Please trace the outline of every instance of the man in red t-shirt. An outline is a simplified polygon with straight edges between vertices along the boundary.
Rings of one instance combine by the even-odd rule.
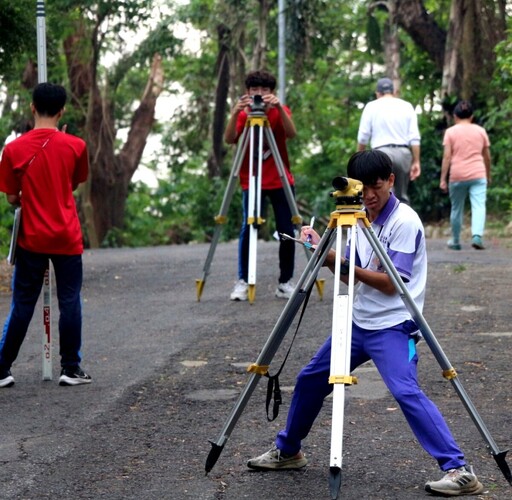
[[[230,144],[236,143],[242,134],[249,114],[253,96],[260,95],[265,107],[265,112],[281,158],[289,184],[293,193],[294,180],[290,167],[286,145],[286,140],[295,136],[296,131],[289,108],[281,103],[279,99],[274,93],[277,81],[273,75],[265,71],[253,71],[246,76],[245,83],[247,93],[240,98],[234,106],[224,134],[225,141]],[[268,145],[264,143],[263,152],[261,188],[261,200],[270,199],[274,211],[277,232],[293,235],[295,230],[290,209],[275,160]],[[247,223],[249,178],[249,151],[247,151],[241,167],[239,176],[243,194],[243,222],[240,233],[239,244],[239,253],[238,280],[230,296],[231,300],[248,300],[249,227]],[[295,251],[294,241],[281,240],[279,251],[280,274],[275,296],[287,299],[291,296],[294,286],[291,280],[293,276]]]
[[[5,146],[0,163],[0,191],[6,193],[9,203],[22,206],[22,215],[17,244],[11,309],[5,324],[0,342],[0,387],[8,387],[15,384],[10,369],[18,354],[30,323],[42,287],[45,271],[51,259],[55,274],[60,315],[59,322],[59,332],[61,363],[60,385],[77,385],[91,382],[91,377],[80,368],[81,357],[80,353],[82,324],[81,301],[83,243],[81,229],[73,193],[79,184],[86,181],[88,174],[88,155],[86,145],[82,139],[59,131],[57,125],[63,114],[67,96],[65,89],[61,86],[43,82],[34,89],[31,109],[34,116],[34,128]]]

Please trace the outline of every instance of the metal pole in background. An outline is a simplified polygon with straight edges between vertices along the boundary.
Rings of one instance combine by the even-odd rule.
[[[38,83],[42,83],[47,81],[46,45],[46,31],[45,8],[45,4],[44,0],[37,0],[36,5],[37,34],[37,50],[38,72]]]
[[[52,380],[52,357],[51,334],[51,273],[50,262],[45,270],[43,285],[43,332],[42,355],[42,374],[43,380]],[[47,81],[46,39],[46,31],[45,4],[44,0],[37,0],[36,5],[37,52],[38,70],[38,83],[43,83]]]
[[[278,97],[281,103],[285,105],[286,99],[285,93],[286,73],[286,27],[285,6],[286,0],[278,0]]]

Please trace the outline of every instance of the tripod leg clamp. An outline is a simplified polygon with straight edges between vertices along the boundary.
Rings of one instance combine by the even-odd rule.
[[[251,373],[255,373],[260,375],[263,376],[267,374],[268,373],[269,365],[258,365],[254,363],[247,368],[247,372]]]
[[[216,224],[225,224],[227,221],[227,216],[220,214],[214,217],[214,222],[215,220]]]
[[[250,225],[256,224],[260,225],[264,224],[266,220],[261,217],[248,217],[247,220],[247,224]]]
[[[337,375],[331,375],[329,378],[329,384],[341,384],[350,385],[357,384],[357,377],[352,376],[348,375],[349,376]]]
[[[442,373],[443,377],[447,379],[447,380],[451,380],[457,377],[457,373],[455,369],[452,367],[447,370],[444,370]]]

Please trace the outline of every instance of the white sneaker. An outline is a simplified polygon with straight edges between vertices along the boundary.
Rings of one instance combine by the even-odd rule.
[[[478,480],[477,476],[475,475],[471,466],[463,466],[463,467],[448,470],[443,478],[437,481],[430,481],[426,483],[425,488],[426,491],[433,494],[440,494],[446,496],[479,495],[484,489],[483,485]]]
[[[235,301],[244,301],[248,300],[248,284],[243,280],[241,279],[236,282],[233,290],[230,296],[230,300]]]
[[[0,388],[6,387],[10,387],[15,384],[14,383],[14,379],[9,370],[4,370],[6,371],[0,371]]]
[[[295,456],[286,456],[274,445],[270,450],[263,454],[255,458],[251,459],[247,462],[247,466],[252,469],[261,470],[273,470],[294,469],[298,469],[303,467],[307,464],[307,460],[301,450]]]
[[[285,283],[280,283],[277,288],[275,293],[276,297],[288,299],[290,298],[295,289],[295,285],[291,280]]]

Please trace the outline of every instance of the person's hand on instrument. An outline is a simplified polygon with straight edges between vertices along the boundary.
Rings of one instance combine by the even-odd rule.
[[[252,100],[251,96],[247,94],[241,96],[235,104],[232,111],[233,114],[237,115],[247,107],[250,107]]]
[[[301,241],[310,243],[314,246],[313,247],[317,245],[320,241],[320,236],[311,226],[307,225],[306,226],[302,226],[300,235]]]

